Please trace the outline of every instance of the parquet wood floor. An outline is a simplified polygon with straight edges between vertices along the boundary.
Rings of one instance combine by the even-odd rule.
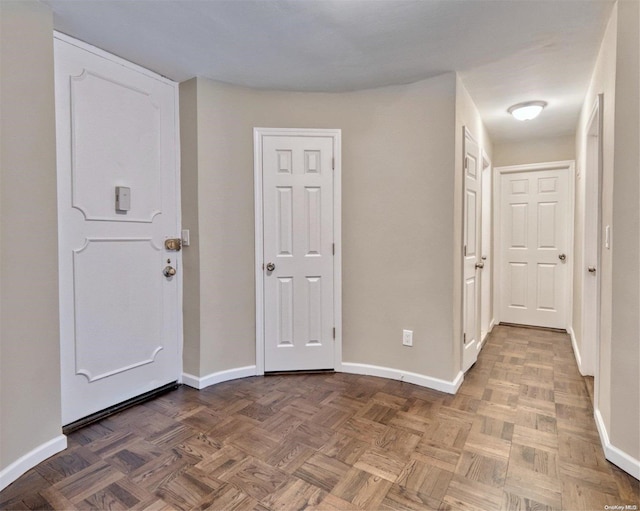
[[[490,337],[475,366],[468,373],[456,397],[397,381],[346,374],[293,375],[245,378],[198,391],[185,387],[70,434],[68,449],[43,462],[0,493],[1,509],[51,509],[226,510],[428,510],[602,510],[607,506],[640,506],[639,482],[605,460],[592,415],[592,407],[585,383],[577,369],[567,334],[498,325]]]

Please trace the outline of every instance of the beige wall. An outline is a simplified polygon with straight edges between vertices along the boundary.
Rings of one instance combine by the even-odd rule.
[[[503,142],[494,144],[494,148],[493,165],[497,167],[515,165],[546,162],[556,161],[575,160],[575,135],[570,136],[536,139],[517,142]]]
[[[638,152],[640,141],[640,29],[638,12],[640,3],[633,0],[620,0],[618,8],[618,19],[616,65],[614,165],[612,225],[612,301],[611,336],[611,427],[609,431],[612,444],[631,456],[640,463],[640,330],[638,320],[640,313],[640,254],[637,249],[640,245],[639,231],[640,219],[640,156]]]
[[[183,356],[183,372],[194,375],[200,375],[200,257],[198,199],[198,149],[197,126],[197,79],[181,83],[179,93],[181,161],[181,183],[182,225],[190,228],[190,246],[183,249],[183,329],[184,333]]]
[[[462,277],[462,240],[463,188],[464,184],[463,161],[464,139],[463,127],[467,128],[472,136],[478,143],[481,150],[492,160],[494,148],[490,137],[483,123],[476,106],[459,76],[456,76],[455,126],[455,141],[454,158],[455,164],[453,229],[454,233],[452,249],[453,253],[452,260],[454,277],[453,282],[454,307],[453,320],[454,344],[454,360],[457,368],[461,368],[462,334]]]
[[[576,141],[576,156],[577,164],[575,248],[578,262],[583,258],[585,191],[583,175],[585,166],[586,134],[590,115],[598,94],[604,94],[603,119],[603,177],[602,204],[603,226],[610,225],[612,229],[611,251],[603,248],[600,268],[602,304],[598,371],[596,381],[597,406],[612,445],[635,460],[640,460],[640,351],[640,327],[638,320],[640,309],[640,261],[638,257],[639,237],[640,196],[638,143],[640,138],[638,93],[639,87],[639,22],[638,3],[632,0],[621,0],[614,8],[602,44],[577,128]],[[581,302],[584,264],[577,264],[574,278],[574,310],[573,325],[578,349],[582,351]]]
[[[28,1],[12,2],[4,1],[0,3],[0,51],[1,139],[0,266],[1,327],[0,348],[0,471],[27,453],[61,434],[59,343],[56,178],[52,14],[42,3]]]
[[[197,173],[198,188],[200,284],[200,375],[255,364],[253,127],[342,128],[343,282],[343,361],[378,365],[452,381],[460,367],[453,355],[453,282],[452,248],[454,244],[454,133],[455,75],[451,73],[415,84],[340,94],[315,94],[259,91],[225,85],[203,79],[197,79],[197,121],[198,163],[182,172]],[[402,347],[402,328],[414,330],[414,348]],[[194,123],[193,119],[182,115],[181,124]],[[185,351],[196,339],[185,338]],[[192,299],[185,288],[185,301]]]

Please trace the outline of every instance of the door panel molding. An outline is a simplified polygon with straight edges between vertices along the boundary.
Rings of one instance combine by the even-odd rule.
[[[262,166],[263,138],[269,136],[330,137],[332,140],[334,157],[333,168],[333,230],[334,253],[333,258],[334,267],[333,276],[333,310],[335,331],[334,348],[334,369],[339,372],[342,368],[342,270],[341,215],[341,129],[258,128],[254,129],[254,202],[255,224],[255,282],[256,304],[256,375],[263,375],[265,370],[265,342],[264,313],[265,297],[263,279],[263,265],[267,263],[263,257],[264,236],[263,171]],[[304,155],[304,164],[306,173],[315,174],[322,172],[320,159],[314,151],[306,151]],[[279,173],[291,173],[291,154],[285,151],[278,153]],[[313,256],[315,240],[310,237],[313,230],[310,222],[307,242],[310,253],[309,257]],[[313,206],[312,198],[307,194],[308,205]],[[309,221],[314,218],[309,214]]]
[[[550,171],[557,171],[566,172],[568,177],[567,204],[566,249],[569,256],[566,261],[566,314],[561,327],[569,331],[572,320],[573,287],[572,282],[574,259],[573,249],[574,245],[574,213],[575,191],[575,162],[571,160],[558,161],[529,164],[495,167],[493,175],[494,179],[493,194],[495,198],[494,216],[494,244],[493,249],[495,262],[494,293],[493,306],[496,325],[502,321],[502,303],[506,298],[503,284],[505,277],[503,263],[502,244],[507,241],[503,239],[502,226],[502,195],[503,177],[515,173],[522,173]],[[552,193],[550,187],[539,191],[537,187],[535,192],[546,193]],[[526,194],[528,190],[510,190],[515,194],[519,193]],[[545,186],[553,184],[545,181]]]

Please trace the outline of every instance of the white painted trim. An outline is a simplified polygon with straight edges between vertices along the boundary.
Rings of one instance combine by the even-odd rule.
[[[572,325],[567,330],[570,336],[573,350],[574,354],[580,374],[583,376],[587,375],[583,368],[582,356],[579,349],[577,345],[577,341]]]
[[[598,408],[594,413],[595,420],[606,459],[620,468],[635,478],[640,480],[640,461],[634,458],[613,445],[611,443],[601,414]]]
[[[501,216],[502,184],[502,175],[511,173],[543,171],[548,170],[563,170],[569,173],[569,186],[567,234],[567,252],[571,250],[567,263],[567,280],[566,284],[567,300],[567,311],[563,327],[568,331],[572,327],[573,319],[573,281],[575,253],[573,254],[574,240],[575,190],[575,160],[569,160],[557,161],[529,164],[494,167],[494,258],[495,262],[494,269],[494,289],[498,291],[494,292],[494,321],[499,325],[501,319],[500,315],[502,308],[502,292],[502,258],[501,241],[502,220]]]
[[[24,455],[0,471],[0,491],[16,480],[22,475],[32,468],[53,455],[66,449],[67,445],[67,437],[62,434],[40,445]]]
[[[341,129],[269,128],[255,127],[254,132],[254,205],[255,227],[255,282],[256,304],[256,375],[264,375],[264,322],[263,253],[264,238],[263,234],[262,159],[262,139],[264,135],[277,136],[317,136],[332,137],[335,161],[333,198],[334,212],[334,221],[333,230],[335,247],[334,262],[334,325],[336,330],[334,344],[334,369],[339,372],[342,367],[342,247],[341,226],[342,216],[341,169]]]
[[[72,45],[101,57],[152,78],[171,86],[178,88],[179,84],[176,82],[118,56],[103,50],[83,41],[76,39],[65,34],[54,30],[53,34],[54,38]]]
[[[342,363],[342,372],[352,374],[373,376],[397,380],[418,385],[427,388],[451,394],[456,394],[462,383],[464,378],[464,374],[461,370],[452,382],[428,376],[406,371],[390,368],[366,364],[352,363]]]
[[[203,377],[199,377],[186,373],[182,373],[182,382],[186,385],[196,389],[201,390],[207,387],[220,383],[232,380],[255,376],[257,373],[257,369],[255,365],[251,365],[212,373]]]

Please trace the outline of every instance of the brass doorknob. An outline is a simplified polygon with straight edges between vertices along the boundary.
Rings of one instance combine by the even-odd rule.
[[[274,271],[275,269],[275,264],[271,262],[270,262],[266,264],[266,270],[270,272]]]
[[[170,266],[166,266],[163,271],[164,276],[168,278],[174,276],[176,273],[176,269]]]

